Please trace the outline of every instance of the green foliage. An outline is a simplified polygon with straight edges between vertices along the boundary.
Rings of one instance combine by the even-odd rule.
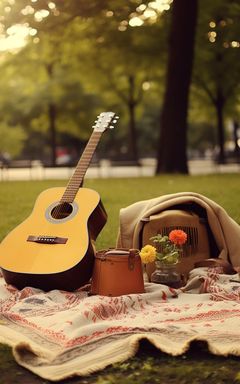
[[[221,125],[221,118],[224,126],[227,118],[235,119],[237,113],[240,84],[239,76],[240,66],[240,55],[239,36],[240,31],[238,18],[240,9],[239,2],[234,0],[230,2],[223,0],[218,0],[213,2],[205,1],[201,2],[197,35],[195,50],[195,61],[193,81],[194,82],[192,102],[201,110],[206,111],[214,126],[218,128],[218,133],[219,137],[215,139],[217,144],[224,146],[225,130]],[[212,109],[208,108],[211,103]],[[202,123],[203,112],[201,118]]]
[[[2,110],[2,116],[11,124],[17,124],[22,127],[29,138],[34,134],[41,135],[45,138],[43,145],[45,148],[49,139],[49,129],[50,125],[49,116],[49,111],[50,105],[54,105],[56,112],[55,126],[57,133],[57,143],[61,145],[61,133],[66,133],[70,136],[78,139],[85,140],[89,137],[89,121],[94,121],[96,114],[95,110],[98,106],[99,102],[98,96],[86,92],[83,88],[79,74],[79,69],[77,69],[69,62],[68,66],[62,62],[65,54],[64,50],[55,44],[55,57],[52,57],[50,46],[50,42],[41,41],[38,45],[29,46],[24,49],[16,56],[10,57],[8,61],[4,64],[2,69],[5,76],[1,79],[2,85],[6,91],[0,98],[0,110]],[[34,140],[26,143],[30,153],[34,151],[40,155],[38,143],[34,144]],[[35,71],[31,71],[34,66]]]
[[[219,87],[226,98],[226,102],[231,103],[240,83],[238,74],[240,66],[239,62],[240,54],[239,50],[231,43],[238,41],[239,31],[238,14],[239,16],[239,4],[236,0],[229,3],[223,0],[219,0],[212,3],[205,1],[200,9],[199,25],[196,44],[196,57],[194,78],[197,84],[205,91],[211,102],[217,101],[216,100]]]
[[[134,13],[139,4],[138,0],[132,0],[123,6],[122,0],[112,1],[80,3],[76,4],[72,1],[60,2],[56,3],[56,7],[50,8],[47,1],[32,2],[30,8],[27,0],[21,0],[11,6],[11,11],[5,14],[2,20],[6,28],[15,23],[27,23],[39,32],[29,41],[28,46],[17,54],[9,57],[8,66],[13,68],[14,87],[10,89],[9,84],[10,80],[4,84],[12,94],[9,110],[12,108],[13,115],[18,116],[18,123],[23,125],[27,133],[31,138],[33,132],[39,132],[45,139],[45,147],[49,137],[49,119],[48,110],[49,104],[53,104],[56,112],[55,123],[55,128],[57,135],[57,140],[61,145],[61,132],[70,136],[84,140],[89,136],[89,121],[93,121],[97,113],[104,109],[113,110],[121,114],[120,128],[114,135],[113,143],[107,140],[107,148],[112,148],[110,156],[125,155],[126,148],[133,139],[129,133],[129,108],[133,107],[137,119],[141,120],[142,110],[135,109],[143,102],[145,96],[144,83],[154,84],[156,79],[163,70],[158,68],[160,62],[162,69],[166,60],[166,51],[165,47],[167,31],[165,19],[159,19],[159,23],[147,23],[140,27],[130,28],[123,28],[129,20],[130,14]],[[36,21],[33,13],[45,9],[49,14],[40,22]],[[14,114],[15,105],[19,105],[20,113]],[[141,130],[136,132],[135,136],[141,137]],[[7,6],[7,1],[2,1],[2,7]],[[154,86],[147,91],[149,97]],[[29,152],[33,151],[30,143]],[[7,66],[2,69],[8,71]],[[145,128],[149,131],[147,124]]]
[[[7,153],[12,157],[16,156],[20,154],[24,144],[25,138],[26,140],[26,135],[22,127],[18,125],[19,126],[11,126],[6,123],[3,121],[4,122],[0,122],[0,153]]]
[[[13,2],[2,0],[0,4],[1,15],[1,31],[17,23],[27,23],[35,35],[28,38],[28,45],[22,50],[11,54],[1,53],[1,79],[0,112],[4,121],[11,125],[20,125],[28,137],[23,155],[41,154],[33,138],[34,134],[41,144],[43,157],[49,150],[50,127],[48,109],[50,104],[54,104],[56,112],[55,124],[57,145],[64,144],[64,138],[68,137],[68,142],[75,142],[77,146],[89,137],[89,122],[94,121],[96,115],[103,110],[113,110],[122,116],[119,125],[111,137],[106,137],[106,145],[102,144],[102,155],[125,158],[130,142],[130,107],[134,108],[135,139],[137,143],[140,156],[155,156],[160,128],[159,119],[165,84],[165,69],[168,57],[167,43],[171,12],[165,12],[155,19],[146,19],[144,24],[133,28],[128,25],[129,19],[134,16],[141,16],[144,11],[143,6],[149,2],[136,0],[125,2],[121,0],[88,1],[80,0],[76,2],[69,0],[54,3],[46,0],[31,2],[27,0],[20,0]],[[239,12],[239,5],[237,1],[218,0],[214,2],[204,0],[199,3],[199,17],[195,53],[194,87],[192,87],[190,112],[191,126],[188,133],[189,147],[201,150],[217,143],[217,135],[214,131],[216,123],[213,100],[219,84],[224,97],[224,105],[225,116],[234,117],[238,116],[239,80],[239,55],[240,49],[231,47],[231,41],[238,41],[239,27],[237,20]],[[217,31],[217,39],[213,44],[209,40],[208,33]],[[210,28],[209,21],[220,19],[216,28]],[[38,12],[45,9],[45,16],[41,18]],[[130,79],[134,80],[134,87],[130,86]]]
[[[164,236],[160,234],[158,234],[155,236],[150,238],[150,240],[152,240],[154,244],[157,249],[156,258],[156,260],[160,261],[165,264],[176,264],[178,260],[180,249],[174,244],[170,241],[168,236],[166,235]]]
[[[196,122],[189,125],[188,138],[188,142],[189,150],[195,150],[200,154],[204,155],[204,152],[208,149],[214,149],[215,146],[217,141],[216,137],[216,133],[214,129],[214,125],[203,121],[201,122]]]

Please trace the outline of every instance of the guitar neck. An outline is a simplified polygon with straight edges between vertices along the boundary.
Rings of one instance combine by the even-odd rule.
[[[83,183],[84,177],[89,166],[97,146],[99,142],[103,132],[93,131],[93,132],[85,148],[73,174],[60,201],[62,203],[66,202],[71,203],[73,202],[77,193],[79,189]]]

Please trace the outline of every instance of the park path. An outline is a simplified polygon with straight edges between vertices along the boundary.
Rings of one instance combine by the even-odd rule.
[[[47,168],[37,165],[30,168],[16,168],[0,169],[0,181],[23,180],[34,180],[57,179],[69,179],[75,168],[64,167],[52,168]],[[111,166],[107,161],[98,166],[91,166],[86,173],[86,178],[103,178],[126,177],[150,177],[154,175],[155,171],[155,163],[152,159],[144,163],[140,166]],[[240,173],[240,164],[232,164],[220,165],[216,164],[210,160],[192,160],[188,162],[190,175],[195,175],[217,173]]]

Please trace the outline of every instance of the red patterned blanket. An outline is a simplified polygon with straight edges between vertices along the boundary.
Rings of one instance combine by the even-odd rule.
[[[116,297],[88,296],[87,287],[71,293],[57,290],[46,293],[34,288],[26,288],[20,291],[10,286],[6,286],[2,277],[0,277],[0,342],[12,346],[14,355],[17,362],[41,377],[52,380],[59,380],[75,375],[85,375],[104,368],[110,364],[128,359],[136,353],[140,339],[146,338],[160,350],[173,355],[179,355],[185,352],[193,340],[206,340],[212,353],[222,355],[240,355],[240,283],[231,280],[239,280],[238,274],[231,276],[221,274],[219,270],[199,268],[192,271],[187,285],[183,289],[175,290],[162,285],[146,283],[145,293]]]

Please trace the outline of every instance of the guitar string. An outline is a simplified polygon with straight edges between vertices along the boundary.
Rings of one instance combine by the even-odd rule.
[[[56,208],[54,212],[55,219],[56,218],[60,218],[65,217],[72,212],[69,211],[69,204],[71,204],[75,197],[81,185],[88,166],[90,162],[92,157],[92,153],[88,150],[85,150],[82,156],[83,156],[85,157],[84,164],[81,159],[80,166],[85,166],[86,170],[82,170],[82,169],[77,167],[75,172],[73,176],[70,180],[68,185],[60,201],[60,203]],[[100,138],[100,136],[96,142],[94,142],[94,146],[90,146],[95,149],[97,145]]]
[[[57,219],[62,218],[60,217],[65,214],[65,208],[69,208],[69,204],[71,204],[74,200],[78,191],[82,184],[83,180],[96,148],[102,135],[102,132],[96,132],[94,131],[91,136],[86,146],[78,163],[74,173],[70,179],[67,185],[65,192],[60,200],[60,204],[54,208],[54,215],[53,217]],[[72,212],[66,212],[70,214]],[[81,168],[84,167],[84,169]]]
[[[76,170],[74,174],[70,180],[61,200],[61,201],[65,201],[65,197],[69,194],[71,197],[71,201],[67,201],[71,203],[74,200],[76,193],[81,185],[85,174],[89,165],[93,155],[101,136],[101,132],[97,132],[97,136],[95,131],[93,135],[90,139],[84,151],[80,160],[80,166],[77,166]],[[84,165],[84,170],[83,168]]]

